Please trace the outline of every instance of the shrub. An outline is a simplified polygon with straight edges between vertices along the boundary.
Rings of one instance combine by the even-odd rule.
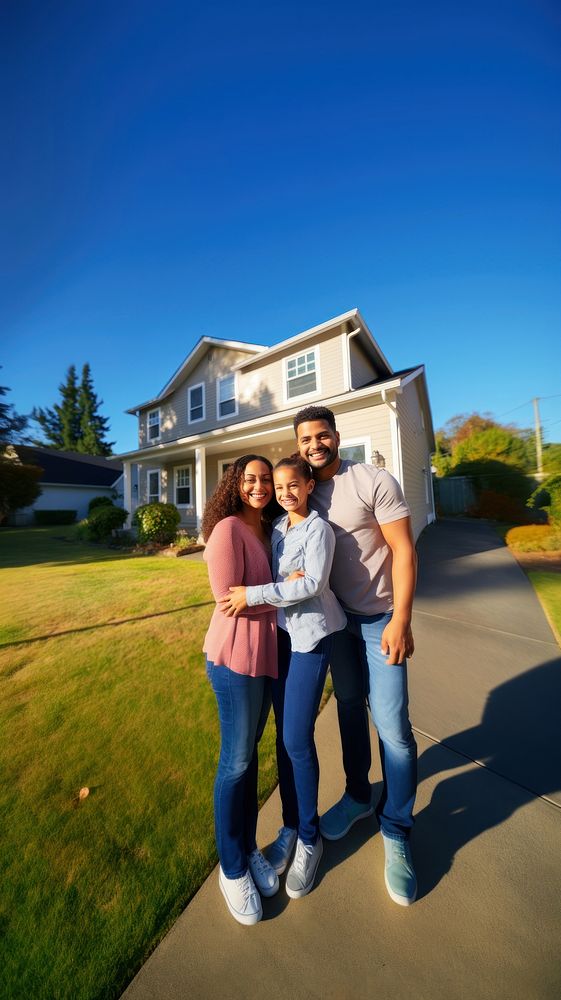
[[[483,491],[490,491],[494,493],[514,498],[525,503],[535,487],[535,480],[528,476],[520,469],[501,461],[495,460],[480,460],[476,461],[464,461],[454,466],[450,471],[450,475],[471,477],[478,498]]]
[[[549,525],[530,525],[511,528],[506,534],[505,539],[509,547],[515,551],[528,552],[556,551],[561,549],[561,531]]]
[[[183,533],[178,533],[173,543],[175,547],[182,550],[198,544],[197,538],[187,535]]]
[[[104,496],[98,496],[91,499],[88,505],[88,515],[95,509],[100,506],[113,505],[110,497]]]
[[[114,505],[103,504],[94,508],[87,518],[80,522],[78,529],[78,534],[80,538],[84,538],[91,541],[103,541],[110,537],[113,530],[122,527],[128,516],[128,512],[122,508]]]
[[[0,524],[10,512],[31,505],[42,493],[39,481],[44,471],[39,466],[22,464],[13,460],[0,457]]]
[[[524,524],[536,520],[520,500],[505,495],[491,490],[482,490],[475,504],[468,510],[468,514],[473,517],[486,518],[503,522]]]
[[[59,509],[61,510],[34,510],[34,518],[37,525],[60,525],[71,524],[75,522],[77,514],[76,510]]]
[[[169,544],[175,537],[180,519],[180,515],[175,505],[168,503],[155,502],[141,506],[136,509],[133,522],[138,528],[138,538],[140,543],[155,542],[162,544]]]
[[[561,528],[561,475],[553,475],[544,480],[532,494],[528,501],[528,506],[534,508],[546,510],[550,524],[555,526]]]

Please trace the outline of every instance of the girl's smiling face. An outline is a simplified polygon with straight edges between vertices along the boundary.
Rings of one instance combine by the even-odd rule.
[[[274,484],[277,501],[287,512],[305,516],[307,511],[308,498],[314,487],[314,479],[307,480],[297,469],[291,466],[282,466],[274,470]]]
[[[254,509],[264,509],[274,496],[272,473],[266,464],[258,460],[252,460],[246,466],[241,477],[239,491],[243,503]]]

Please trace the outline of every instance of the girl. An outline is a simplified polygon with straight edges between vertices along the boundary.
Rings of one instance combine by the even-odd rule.
[[[296,853],[286,879],[286,891],[291,898],[303,897],[312,889],[322,851],[317,807],[319,767],[314,740],[314,728],[331,652],[332,634],[346,627],[346,616],[328,585],[336,537],[329,524],[308,508],[308,498],[314,487],[311,469],[299,455],[280,460],[274,470],[274,483],[277,500],[288,513],[275,522],[272,541],[274,583],[230,587],[230,596],[218,603],[228,617],[240,615],[247,608],[269,604],[277,607],[279,661],[278,679],[272,682],[272,695],[277,731],[277,756],[284,825],[267,856],[278,875],[285,870],[296,841]]]
[[[277,676],[276,614],[268,605],[257,606],[229,621],[215,608],[203,647],[207,658],[207,673],[217,699],[221,731],[221,748],[214,788],[215,833],[220,862],[219,884],[231,914],[242,924],[254,924],[262,918],[261,895],[272,896],[279,888],[277,873],[256,848],[256,832],[258,809],[257,786],[257,745],[263,731],[270,707],[270,679]],[[272,519],[279,509],[274,499],[271,462],[251,453],[238,459],[227,469],[205,508],[202,526],[210,582],[216,601],[234,584],[250,585],[272,580],[270,565],[270,532]]]

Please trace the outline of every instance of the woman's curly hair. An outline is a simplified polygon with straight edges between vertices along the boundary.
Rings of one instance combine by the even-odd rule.
[[[233,464],[227,468],[207,502],[204,509],[201,529],[204,541],[207,542],[216,524],[223,519],[236,514],[242,509],[243,503],[240,496],[240,485],[247,465],[252,461],[259,461],[266,464],[272,474],[273,466],[268,459],[260,455],[248,454],[236,459]],[[262,519],[270,525],[282,511],[274,496],[262,511]]]

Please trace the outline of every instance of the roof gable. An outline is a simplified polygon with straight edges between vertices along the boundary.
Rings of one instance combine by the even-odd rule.
[[[194,370],[211,348],[215,348],[245,352],[253,356],[268,351],[263,345],[257,345],[241,342],[203,336],[199,340],[191,352],[178,367],[171,377],[157,395],[150,400],[137,405],[124,412],[136,414],[138,410],[144,409],[149,406],[155,406],[169,395],[189,376],[190,372]]]

